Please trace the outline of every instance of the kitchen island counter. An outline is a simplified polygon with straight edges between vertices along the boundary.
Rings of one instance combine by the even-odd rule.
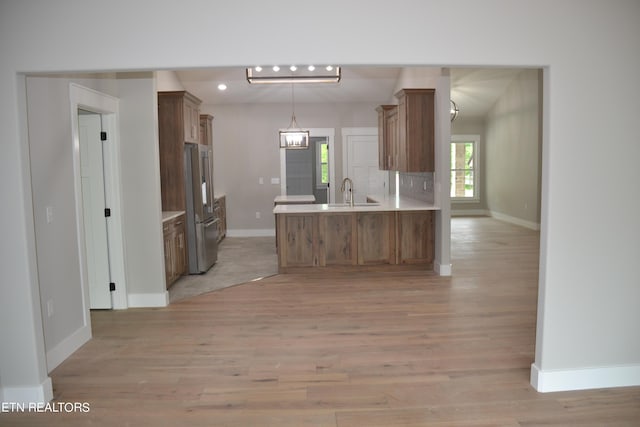
[[[346,204],[278,205],[273,210],[276,217],[276,235],[278,251],[279,271],[284,273],[300,269],[335,266],[353,268],[371,268],[375,266],[387,269],[408,268],[433,269],[435,231],[434,227],[435,213],[440,208],[431,203],[405,198],[368,196],[369,203],[359,203],[352,207]]]
[[[327,204],[296,204],[276,205],[272,213],[276,214],[305,213],[340,212],[373,212],[396,211],[411,211],[440,210],[440,207],[432,203],[428,202],[401,196],[397,197],[393,195],[367,195],[368,203],[355,203],[353,207],[345,203]]]

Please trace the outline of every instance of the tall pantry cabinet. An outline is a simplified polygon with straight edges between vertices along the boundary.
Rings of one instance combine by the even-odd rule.
[[[175,91],[173,92],[158,92],[158,106],[159,140],[161,186],[162,206],[162,211],[184,211],[186,207],[186,199],[184,181],[184,142],[200,143],[200,116],[199,111],[201,100],[186,91]]]

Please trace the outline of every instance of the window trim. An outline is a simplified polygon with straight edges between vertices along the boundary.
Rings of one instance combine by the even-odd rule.
[[[450,197],[450,201],[458,203],[476,203],[480,201],[480,174],[481,176],[480,159],[481,150],[480,147],[480,135],[474,134],[462,134],[458,135],[451,135],[450,148],[452,143],[471,142],[474,144],[474,197]],[[449,167],[449,181],[451,180],[451,167]],[[449,192],[451,190],[451,182],[449,182]]]

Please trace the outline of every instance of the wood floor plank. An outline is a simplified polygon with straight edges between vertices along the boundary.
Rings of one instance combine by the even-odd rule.
[[[452,220],[453,276],[443,277],[421,271],[397,272],[355,272],[335,270],[281,275],[183,300],[166,308],[92,312],[93,339],[52,372],[55,402],[90,402],[91,412],[66,414],[0,413],[0,426],[217,426],[300,427],[535,426],[638,426],[640,418],[640,387],[539,394],[529,384],[530,366],[534,358],[537,299],[539,233],[486,218],[456,218]]]

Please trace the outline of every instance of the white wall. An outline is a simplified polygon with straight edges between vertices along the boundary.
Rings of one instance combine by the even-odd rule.
[[[153,73],[118,73],[117,78],[117,95],[120,101],[121,170],[123,186],[122,191],[124,222],[124,233],[128,302],[129,306],[147,306],[162,305],[163,299],[167,302],[164,268],[163,240],[161,218],[161,208],[156,85]]]
[[[486,190],[486,204],[492,215],[510,220],[534,229],[539,228],[540,218],[540,194],[541,152],[539,82],[539,71],[534,69],[520,72],[487,114],[486,123],[486,131],[482,154],[485,159],[485,166],[484,170]],[[578,168],[577,173],[587,173],[583,168]]]
[[[73,153],[73,142],[71,132],[71,104],[68,85],[73,81],[106,92],[113,92],[113,80],[108,76],[101,79],[85,79],[62,76],[57,78],[27,77],[27,99],[33,211],[40,297],[40,307],[43,319],[44,338],[46,351],[65,352],[59,349],[67,339],[87,326],[81,274],[74,180]],[[51,223],[47,222],[46,213],[48,207],[52,214]],[[53,308],[52,316],[48,315],[48,303]],[[49,371],[56,366],[48,366]]]
[[[388,2],[326,0],[325,7],[306,10],[307,5],[291,0],[256,2],[248,14],[244,3],[227,0],[198,4],[198,13],[189,16],[189,31],[166,31],[177,15],[182,17],[190,2],[140,0],[136,2],[112,1],[108,8],[100,8],[101,20],[85,19],[95,13],[95,3],[76,0],[0,3],[0,94],[0,138],[4,155],[0,156],[0,192],[4,203],[0,247],[0,269],[4,274],[0,295],[1,350],[0,371],[5,400],[20,396],[36,399],[50,396],[51,389],[46,373],[38,304],[40,291],[35,259],[34,225],[24,110],[24,87],[18,73],[27,71],[102,70],[137,70],[278,63],[323,62],[368,65],[448,65],[545,67],[540,292],[533,382],[540,390],[640,384],[640,341],[638,337],[640,287],[636,286],[640,271],[639,223],[640,198],[630,196],[640,149],[635,140],[637,118],[640,114],[640,59],[638,55],[640,35],[640,2],[624,0],[585,3],[581,0],[521,2],[506,0],[472,1],[402,0],[393,4],[401,19],[390,19]],[[309,31],[294,39],[286,27],[273,26],[273,19],[294,7],[306,14]],[[575,171],[568,166],[577,162],[587,171],[577,186]],[[324,32],[327,22],[346,31]],[[624,366],[625,378],[608,374],[619,371]],[[571,373],[578,373],[583,382],[572,381]],[[85,55],[93,49],[100,49],[100,55]],[[74,31],[61,31],[74,23]],[[477,22],[492,22],[480,27]]]
[[[118,75],[105,75],[94,78],[78,76],[43,76],[27,78],[27,97],[31,182],[41,310],[43,319],[45,346],[46,353],[67,354],[85,341],[69,339],[86,327],[88,314],[83,303],[83,293],[74,183],[73,146],[71,131],[71,104],[68,85],[73,82],[120,98],[120,170],[122,177],[122,199],[127,293],[135,295],[134,301],[141,301],[140,295],[165,295],[160,208],[159,164],[157,142],[157,105],[154,79],[151,73],[127,73]],[[52,207],[53,221],[48,224],[46,217],[46,207]],[[48,316],[48,302],[53,303],[53,316]],[[56,366],[48,366],[49,371]]]

